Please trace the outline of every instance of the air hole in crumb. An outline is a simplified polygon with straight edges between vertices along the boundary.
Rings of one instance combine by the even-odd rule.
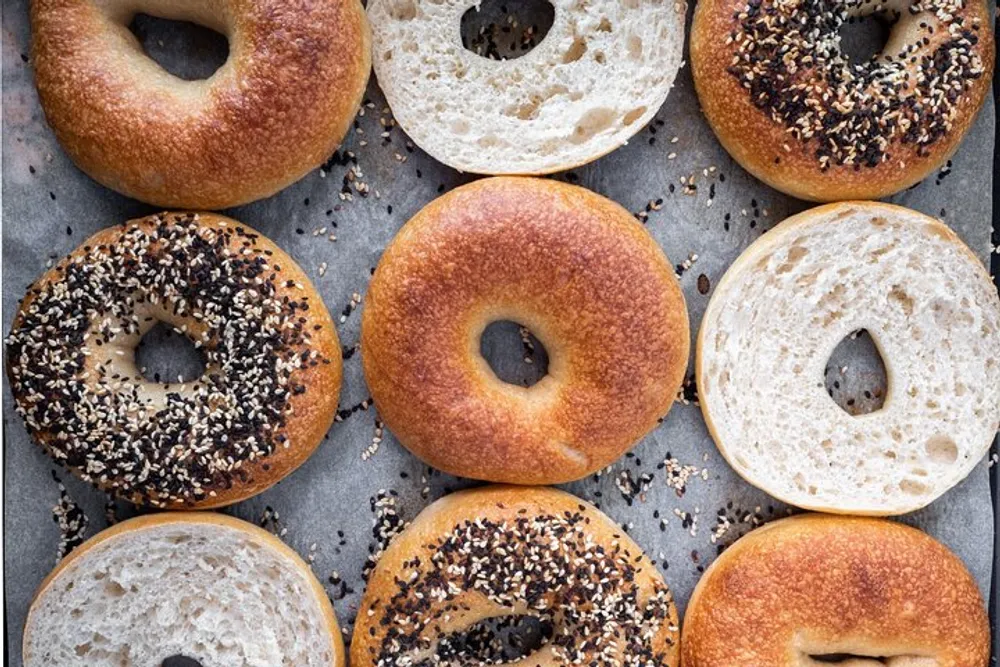
[[[519,58],[531,52],[546,36],[553,24],[555,16],[554,6],[545,0],[483,0],[479,6],[470,7],[462,16],[460,24],[461,37],[464,48],[480,56],[495,60],[507,60]]]
[[[630,58],[637,61],[641,60],[642,56],[643,43],[640,37],[631,33],[627,38],[626,43],[626,47]]]
[[[627,126],[632,124],[644,114],[646,113],[647,107],[643,106],[630,110],[623,118],[623,124]]]
[[[927,485],[910,479],[904,479],[898,484],[901,491],[909,495],[922,495],[927,493],[928,489]]]
[[[824,370],[824,381],[827,392],[838,406],[852,416],[868,414],[879,410],[883,407],[888,389],[888,380],[884,361],[869,333],[862,329],[845,337],[834,350]]]
[[[570,141],[577,144],[585,142],[614,124],[615,114],[612,109],[605,107],[598,107],[587,111],[581,117],[577,123],[571,136]]]
[[[778,274],[783,274],[788,272],[795,268],[808,253],[808,249],[802,246],[796,245],[792,245],[789,249],[785,260],[774,272]],[[811,284],[815,281],[815,276],[808,276],[804,280],[811,281],[807,284]]]
[[[127,27],[137,39],[146,55],[171,74],[185,80],[203,80],[212,76],[229,58],[229,44],[226,36],[209,28],[189,22],[166,19],[138,13]]]
[[[585,39],[578,37],[573,42],[563,57],[563,63],[565,64],[577,61],[582,58],[587,49],[587,43]]]
[[[957,445],[954,440],[947,436],[938,434],[932,437],[925,443],[925,451],[929,460],[938,464],[951,464],[957,461],[959,454],[959,450]]]
[[[187,336],[178,333],[168,324],[158,323],[143,336],[135,350],[135,363],[143,377],[149,381],[160,384],[182,383],[192,381],[201,377],[206,369],[206,359]]]
[[[174,655],[163,660],[160,667],[203,667],[199,661],[189,657],[181,655]]]
[[[396,20],[407,21],[414,19],[417,14],[417,8],[415,0],[389,0],[388,9],[390,17]]]
[[[543,345],[525,328],[514,322],[504,320],[489,324],[483,333],[480,341],[480,352],[498,378],[505,382],[525,387],[533,386],[547,374],[548,364],[548,355]]]

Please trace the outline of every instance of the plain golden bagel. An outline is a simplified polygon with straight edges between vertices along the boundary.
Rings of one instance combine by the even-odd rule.
[[[683,667],[819,667],[835,662],[850,667],[986,667],[989,661],[990,633],[986,610],[975,582],[961,561],[942,544],[915,528],[884,520],[823,515],[803,515],[774,522],[747,534],[730,547],[707,569],[690,599],[684,621],[681,657]]]
[[[450,192],[427,205],[404,226],[382,255],[366,294],[360,339],[364,374],[382,419],[403,445],[427,463],[452,474],[491,481],[524,484],[558,483],[577,479],[612,463],[666,416],[682,382],[689,350],[689,328],[685,303],[670,263],[647,231],[622,207],[589,191],[550,180],[507,177],[480,180]],[[528,389],[499,380],[480,353],[480,337],[490,322],[510,320],[527,327],[544,344],[549,356],[548,374]]]
[[[23,659],[25,667],[119,667],[123,665],[161,665],[168,658],[182,656],[205,665],[294,665],[306,667],[344,667],[345,659],[342,637],[329,598],[307,564],[293,550],[265,530],[230,516],[207,513],[163,513],[127,520],[97,534],[67,556],[43,582],[32,603],[24,629]]]
[[[342,356],[335,328],[320,297],[297,264],[267,238],[234,220],[210,213],[162,213],[98,232],[35,282],[21,303],[6,342],[7,371],[16,407],[32,437],[55,459],[85,481],[132,502],[164,507],[209,508],[237,502],[270,487],[305,461],[318,445],[334,420],[342,374]],[[161,321],[187,336],[204,354],[205,372],[201,377],[187,380],[146,379],[135,362],[135,349],[144,334]]]
[[[989,92],[995,54],[992,20],[984,0],[922,0],[902,2],[871,1],[699,0],[691,31],[691,66],[701,107],[722,145],[743,168],[772,187],[802,199],[821,201],[882,198],[911,186],[941,167],[957,148]],[[841,27],[863,16],[874,16],[891,24],[889,39],[882,51],[867,62],[852,62],[841,50]]]
[[[695,370],[702,414],[720,452],[740,476],[778,499],[804,508],[837,513],[883,515],[907,513],[927,505],[963,480],[986,455],[1000,426],[1000,297],[984,265],[945,224],[921,213],[893,205],[868,202],[847,202],[817,207],[783,221],[747,247],[718,282],[705,311],[698,336]],[[883,362],[887,379],[883,405],[869,413],[851,414],[832,399],[825,386],[831,357],[840,342],[862,330],[868,332]]]
[[[270,196],[323,163],[341,142],[359,107],[370,71],[370,34],[363,8],[359,0],[138,0],[32,0],[32,65],[45,117],[68,154],[81,169],[103,185],[131,197],[162,207],[197,209],[227,208]],[[137,12],[204,25],[228,37],[230,58],[207,80],[186,81],[171,75],[146,55],[127,26]]]
[[[677,666],[678,620],[672,597],[655,565],[615,522],[588,503],[556,489],[491,486],[451,494],[429,506],[389,545],[373,571],[359,609],[350,650],[352,667],[393,667],[450,661],[454,664],[507,664],[523,667],[555,667],[559,665],[587,665],[597,667]],[[482,642],[463,642],[464,635],[485,621],[531,615],[540,622],[544,639],[541,647],[518,660],[503,657],[502,648],[484,636]]]

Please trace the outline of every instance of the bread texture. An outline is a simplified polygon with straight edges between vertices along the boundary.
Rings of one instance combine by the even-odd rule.
[[[926,505],[963,479],[986,453],[1000,425],[1000,299],[983,265],[946,225],[927,216],[901,207],[875,203],[850,202],[814,208],[781,223],[745,250],[720,281],[705,313],[698,338],[696,372],[702,412],[720,451],[740,475],[777,498],[801,507],[832,512],[878,515],[906,513]],[[884,361],[889,385],[883,407],[875,412],[853,416],[836,405],[824,389],[824,368],[840,340],[860,329],[868,330]]]
[[[690,42],[691,67],[701,107],[721,144],[744,169],[767,184],[796,198],[819,201],[879,199],[910,187],[940,168],[958,147],[990,91],[995,57],[993,22],[984,0],[927,0],[900,11],[890,4],[851,0],[829,3],[787,3],[776,0],[701,0],[696,4]],[[875,11],[893,25],[883,52],[866,62],[855,62],[841,52],[841,31],[852,30],[850,23]]]
[[[306,563],[292,550],[266,531],[234,518],[212,513],[166,513],[130,519],[102,532],[71,553],[44,581],[31,606],[24,629],[24,667],[118,667],[122,665],[160,665],[166,658],[180,655],[196,660],[204,667],[271,667],[281,665],[339,667],[345,664],[343,642],[330,601]]]
[[[515,60],[491,60],[464,48],[459,28],[464,12],[478,6],[477,0],[373,0],[367,6],[373,32],[373,62],[377,77],[397,121],[414,142],[435,158],[459,170],[476,173],[518,175],[551,173],[587,163],[621,146],[652,119],[665,100],[681,65],[686,3],[675,0],[596,0],[585,4],[571,0],[553,0],[555,19],[548,33],[534,49]]]
[[[669,410],[680,387],[689,355],[689,327],[685,303],[671,264],[646,230],[622,207],[585,189],[549,180],[503,177],[477,181],[444,195],[423,208],[402,229],[384,252],[369,286],[362,315],[361,352],[366,380],[382,419],[400,442],[427,463],[450,473],[483,480],[522,484],[558,483],[580,478],[609,465],[657,425]],[[501,382],[480,353],[480,337],[490,322],[512,320],[528,328],[544,345],[549,357],[548,374],[530,388]]]
[[[989,661],[990,633],[986,610],[976,583],[961,561],[942,544],[915,528],[885,520],[821,515],[803,515],[773,522],[746,535],[730,547],[707,569],[688,603],[682,637],[682,664],[686,667],[821,667],[832,662],[821,657],[841,656],[837,663],[850,667],[986,667]]]
[[[32,63],[44,115],[67,153],[82,170],[102,184],[125,195],[165,208],[222,209],[270,196],[323,163],[344,137],[360,105],[370,70],[370,34],[363,8],[359,0],[221,0],[213,3],[194,0],[156,0],[140,3],[143,12],[170,19],[191,21],[219,31],[229,39],[230,57],[208,80],[186,81],[172,75],[144,54],[141,45],[127,28],[138,6],[124,0],[33,0],[31,11],[33,48]]]
[[[78,477],[131,502],[171,508],[205,509],[231,504],[257,494],[289,474],[311,455],[334,422],[342,376],[342,357],[337,332],[319,294],[299,266],[269,239],[235,220],[211,213],[162,213],[108,228],[89,238],[30,287],[19,308],[6,341],[6,367],[17,410],[34,440]],[[135,363],[135,346],[158,321],[184,333],[206,356],[205,374],[185,382],[147,380]],[[51,386],[66,386],[66,392],[52,392]]]
[[[597,667],[656,665],[677,667],[678,621],[672,597],[655,565],[615,522],[588,503],[555,488],[491,486],[451,494],[430,505],[390,544],[374,569],[361,603],[351,645],[352,667],[400,667],[447,654],[458,664],[497,664],[487,641],[477,651],[471,644],[452,641],[487,620],[530,615],[553,625],[550,640],[515,663],[543,667],[580,663]]]

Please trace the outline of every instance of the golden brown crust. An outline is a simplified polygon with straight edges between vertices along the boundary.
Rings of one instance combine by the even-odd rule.
[[[956,116],[951,131],[925,149],[922,157],[912,144],[892,143],[891,159],[875,167],[833,166],[824,172],[815,155],[818,140],[799,142],[791,137],[783,126],[773,120],[751,102],[749,93],[728,70],[737,49],[736,42],[727,43],[727,38],[737,30],[739,23],[733,16],[746,6],[746,0],[699,0],[694,13],[690,42],[692,72],[700,104],[720,143],[740,165],[758,179],[785,193],[805,200],[822,201],[878,199],[903,190],[919,182],[941,166],[956,150],[975,118],[990,89],[995,53],[992,21],[983,0],[967,0],[963,11],[968,21],[979,20],[977,52],[983,60],[986,70],[959,99]]]
[[[232,230],[238,227],[255,236],[252,246],[262,253],[269,253],[271,264],[279,278],[276,282],[276,297],[307,298],[312,307],[299,313],[303,328],[312,334],[309,348],[330,362],[295,370],[291,380],[306,387],[306,391],[290,396],[290,410],[284,432],[288,439],[288,447],[278,447],[271,455],[244,463],[241,474],[236,475],[230,487],[205,488],[209,494],[197,501],[167,502],[163,507],[175,509],[211,509],[239,502],[266,490],[303,464],[319,445],[333,423],[337,408],[342,378],[342,355],[336,329],[320,295],[300,267],[274,243],[248,226],[227,217],[212,213],[195,213],[200,227]],[[12,324],[12,332],[21,327],[25,313],[38,293],[51,283],[61,280],[64,267],[75,259],[86,256],[87,249],[115,243],[127,230],[137,226],[150,233],[156,226],[160,216],[148,216],[105,229],[93,235],[35,282],[22,301]],[[190,336],[195,337],[205,328],[192,318],[181,318]],[[51,454],[50,434],[32,430],[32,437]],[[232,235],[229,247],[235,249],[248,242],[246,236]],[[136,494],[125,498],[137,504],[149,502],[149,498]],[[108,492],[114,492],[113,481],[95,484]],[[12,363],[7,361],[8,375],[13,387]],[[82,474],[80,469],[70,468],[77,475]]]
[[[639,603],[648,603],[656,591],[665,590],[665,584],[655,565],[617,524],[592,505],[568,493],[551,488],[493,485],[453,493],[437,501],[422,511],[414,521],[394,539],[379,560],[373,572],[360,605],[350,650],[351,664],[355,667],[375,666],[389,625],[381,621],[388,602],[399,598],[399,579],[407,580],[408,573],[431,571],[433,547],[467,522],[501,522],[512,529],[518,520],[532,521],[537,517],[583,515],[585,535],[592,539],[589,552],[615,554],[634,564],[634,577],[631,581],[639,591]],[[467,627],[481,618],[527,613],[522,609],[497,605],[479,591],[464,593],[449,601],[439,601],[419,613],[422,619],[437,619],[424,635],[436,640],[434,628]],[[667,594],[669,610],[649,641],[649,648],[661,658],[656,664],[673,667],[678,664],[678,621],[676,608]],[[551,656],[543,650],[531,655],[530,664],[549,665]],[[462,617],[458,621],[439,614],[441,609]],[[617,654],[623,664],[631,664],[633,656]],[[626,586],[622,580],[616,580],[613,585],[616,590]],[[549,584],[554,589],[562,583],[556,578]],[[523,571],[516,561],[512,568]]]
[[[165,512],[140,516],[118,523],[102,531],[88,540],[59,562],[56,568],[45,577],[34,596],[25,624],[25,636],[31,626],[31,615],[36,603],[69,565],[75,562],[95,547],[123,534],[167,524],[192,524],[213,525],[244,532],[250,537],[261,542],[287,559],[310,584],[331,638],[334,659],[330,667],[338,667],[345,664],[345,653],[342,637],[332,604],[325,590],[310,568],[294,550],[272,534],[248,522],[229,516],[212,512]],[[26,636],[22,645],[27,648],[30,644]],[[29,656],[25,653],[22,657],[26,664]]]
[[[932,658],[937,662],[899,662],[900,666],[933,664],[937,667],[986,667],[988,660],[990,630],[986,613],[977,585],[959,559],[940,543],[917,529],[889,521],[856,517],[848,518],[817,515],[804,515],[774,522],[740,539],[714,562],[699,582],[689,602],[683,628],[682,664],[686,667],[730,667],[734,665],[781,667],[816,665],[807,656],[829,654],[851,654],[878,657],[905,656]]]
[[[194,18],[230,33],[230,58],[209,80],[185,82],[166,73],[142,53],[141,47],[125,26],[132,18],[124,4],[110,3],[104,11],[92,0],[32,0],[33,62],[39,94],[47,119],[63,147],[82,170],[109,188],[157,206],[216,210],[270,196],[321,164],[334,150],[348,130],[362,99],[370,68],[370,34],[363,6],[356,0],[232,0],[188,8],[162,3],[158,11],[171,18]],[[112,10],[127,15],[111,17]]]
[[[689,348],[687,311],[671,265],[650,235],[622,207],[584,189],[548,180],[508,177],[479,180],[433,201],[406,224],[384,253],[366,295],[362,323],[361,352],[366,379],[383,420],[404,445],[428,463],[451,473],[486,480],[526,484],[555,483],[577,479],[612,462],[652,428],[668,411],[684,376]],[[499,382],[479,353],[479,335],[490,321],[513,320],[531,329],[549,353],[549,375],[529,389]]]

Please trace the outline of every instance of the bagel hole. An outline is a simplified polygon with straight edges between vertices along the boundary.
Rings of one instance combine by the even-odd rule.
[[[871,61],[880,55],[888,42],[891,26],[889,18],[879,13],[861,17],[849,17],[840,29],[840,52],[852,65],[859,66]]]
[[[128,28],[136,37],[146,55],[171,74],[184,80],[203,80],[212,76],[226,61],[229,55],[229,44],[227,38],[219,32],[194,23],[161,18],[140,13],[135,15]]]
[[[527,657],[547,644],[553,635],[554,627],[550,619],[527,615],[510,615],[486,619],[463,630],[443,637],[438,643],[437,656],[444,662],[450,662],[456,659],[463,663],[498,664],[508,663]]]
[[[867,656],[855,654],[843,653],[833,653],[831,654],[824,654],[810,655],[810,658],[817,663],[828,664],[836,664],[851,661],[863,661],[863,663],[882,664],[887,664],[886,658],[875,656]]]
[[[462,16],[460,26],[461,37],[464,48],[480,56],[495,60],[507,60],[519,58],[531,52],[545,37],[553,24],[555,16],[554,6],[545,0],[483,0],[479,6],[470,7]],[[571,52],[579,51],[582,47],[575,42],[570,48]],[[565,55],[572,60],[573,52]]]
[[[183,655],[174,655],[163,660],[160,667],[202,667],[201,663],[197,660]]]
[[[533,386],[546,375],[548,370],[548,355],[543,345],[524,327],[512,321],[505,320],[493,322],[486,327],[480,340],[480,352],[498,378],[507,383],[525,387]]]
[[[824,379],[826,390],[835,403],[852,416],[867,414],[880,410],[883,406],[888,389],[888,380],[884,361],[868,331],[861,329],[846,336],[833,351],[824,371]]]
[[[206,370],[206,359],[201,350],[197,349],[188,337],[163,322],[159,322],[143,335],[135,350],[135,361],[140,373],[146,380],[159,384],[185,383],[200,378]]]

